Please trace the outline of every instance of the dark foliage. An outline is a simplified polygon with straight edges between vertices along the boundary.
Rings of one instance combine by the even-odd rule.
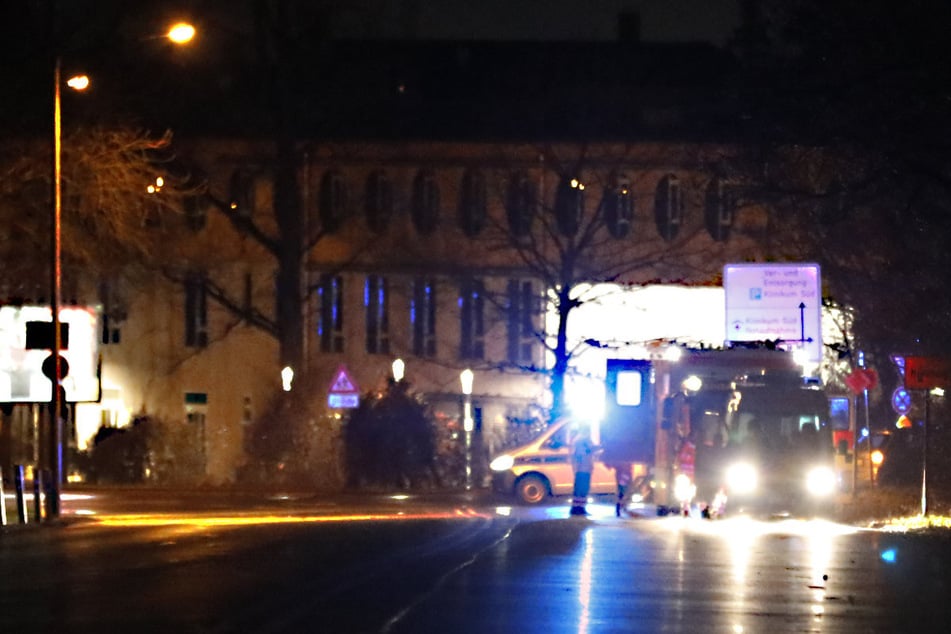
[[[85,466],[87,480],[103,484],[175,484],[196,483],[201,476],[204,466],[200,430],[195,426],[183,423],[171,424],[146,416],[138,416],[126,427],[101,426],[95,435],[91,450],[79,462]]]
[[[938,0],[920,0],[905,3],[847,0],[832,3],[815,0],[768,0],[744,3],[747,21],[736,42],[746,70],[740,97],[747,110],[743,127],[752,155],[748,173],[761,187],[755,196],[775,209],[774,231],[763,239],[775,241],[777,258],[789,255],[782,248],[798,248],[800,256],[821,262],[828,295],[856,310],[855,328],[861,348],[879,348],[880,359],[890,352],[915,350],[937,355],[951,351],[946,323],[951,312],[946,271],[951,265],[945,242],[951,228],[951,182],[948,159],[951,120],[947,90],[951,76],[951,55],[944,28],[951,16],[951,4]]]
[[[361,401],[360,407],[353,411],[344,428],[345,452],[349,488],[380,487],[386,489],[414,488],[431,484],[436,476],[436,436],[433,419],[426,405],[410,393],[406,381],[390,383],[386,392],[381,395],[367,395]]]

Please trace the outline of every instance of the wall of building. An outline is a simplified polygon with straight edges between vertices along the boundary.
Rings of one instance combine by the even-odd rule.
[[[363,392],[384,386],[396,357],[406,361],[406,379],[448,418],[461,417],[460,371],[470,367],[475,373],[472,401],[481,415],[482,431],[495,444],[503,442],[509,422],[541,417],[550,403],[543,346],[537,340],[528,359],[509,360],[505,294],[510,280],[532,283],[537,303],[536,325],[540,334],[544,326],[546,278],[528,266],[511,242],[504,200],[507,183],[514,171],[526,172],[539,191],[538,213],[550,215],[557,184],[565,175],[578,176],[587,186],[584,215],[595,216],[619,173],[627,176],[635,204],[630,232],[619,240],[602,231],[579,265],[580,272],[614,271],[620,281],[642,283],[665,281],[716,283],[724,263],[762,258],[758,240],[767,225],[765,211],[735,203],[728,240],[714,240],[704,226],[704,196],[725,147],[658,144],[581,146],[478,143],[302,143],[299,182],[309,235],[320,236],[307,256],[306,361],[314,379],[314,403],[325,403],[331,381],[340,365],[347,368]],[[105,419],[120,425],[141,412],[189,426],[203,419],[206,478],[213,483],[233,480],[243,461],[242,436],[244,427],[281,388],[275,335],[253,326],[209,297],[206,343],[198,346],[185,346],[184,290],[181,281],[154,275],[130,277],[124,290],[120,342],[102,345],[104,403],[79,406],[83,436]],[[170,254],[208,270],[218,284],[238,297],[249,284],[251,304],[264,315],[273,316],[274,258],[210,207],[203,229],[184,234]],[[232,177],[237,169],[252,173],[251,212],[265,232],[273,232],[273,172],[267,143],[209,139],[187,145],[182,154],[208,174],[210,193],[224,202],[235,198]],[[460,355],[461,283],[472,276],[485,282],[484,353],[473,358]],[[413,354],[412,286],[419,277],[434,281],[437,296],[435,353]],[[343,285],[343,348],[322,350],[319,287],[325,276],[339,277]],[[367,346],[365,283],[369,275],[388,279],[388,346],[369,353]],[[654,207],[659,181],[676,174],[683,192],[684,221],[677,239],[667,241],[659,235]],[[460,182],[471,169],[482,173],[486,183],[486,218],[482,231],[470,236],[460,226]],[[386,231],[374,232],[367,226],[365,189],[369,174],[383,169],[392,184],[392,217]],[[420,170],[429,170],[439,191],[438,221],[433,232],[422,236],[412,215],[412,186]],[[347,198],[339,228],[327,232],[321,213],[320,183],[331,170],[345,181]],[[554,262],[561,240],[546,234],[541,222],[536,222],[532,236],[542,254]]]

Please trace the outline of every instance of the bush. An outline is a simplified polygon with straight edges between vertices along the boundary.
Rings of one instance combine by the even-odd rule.
[[[320,393],[320,388],[303,382],[290,392],[278,392],[262,413],[248,428],[245,437],[245,452],[248,462],[239,469],[238,478],[241,483],[260,485],[275,485],[336,490],[342,486],[340,450],[340,424],[322,404],[314,399],[314,394]]]
[[[347,485],[352,488],[375,487],[386,489],[404,489],[432,485],[435,479],[436,436],[432,417],[426,405],[409,393],[407,382],[392,382],[382,395],[367,395],[362,399],[359,407],[353,411],[345,425],[344,432]]]
[[[204,459],[199,428],[183,423],[169,423],[144,415],[135,418],[128,427],[101,426],[97,431],[86,462],[87,476],[93,482],[108,484],[134,484],[146,482],[160,484],[193,484],[199,482],[204,472]]]

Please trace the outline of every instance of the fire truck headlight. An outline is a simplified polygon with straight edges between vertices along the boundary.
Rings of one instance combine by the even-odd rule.
[[[502,472],[507,471],[513,467],[514,463],[514,458],[510,455],[506,454],[502,454],[491,461],[489,466],[492,471]]]
[[[884,453],[880,449],[872,450],[871,457],[871,461],[874,466],[878,467],[883,463],[884,459]]]
[[[826,496],[831,494],[835,491],[836,485],[836,477],[835,473],[831,468],[825,467],[814,467],[807,472],[806,477],[806,488],[811,495],[818,496]]]
[[[757,472],[754,466],[748,463],[738,463],[730,466],[726,473],[726,479],[728,490],[731,494],[737,494],[741,495],[753,492],[757,487],[758,481]]]
[[[679,473],[675,478],[674,483],[674,498],[681,503],[690,502],[696,494],[696,487],[689,476],[683,473]]]

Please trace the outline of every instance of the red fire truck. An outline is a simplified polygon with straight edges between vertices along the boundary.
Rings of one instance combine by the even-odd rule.
[[[681,349],[677,360],[607,360],[606,412],[600,427],[601,443],[613,456],[621,456],[653,474],[653,495],[659,508],[681,511],[698,510],[706,515],[747,508],[781,512],[812,512],[829,505],[838,487],[828,399],[818,382],[804,380],[790,352],[764,349]]]

